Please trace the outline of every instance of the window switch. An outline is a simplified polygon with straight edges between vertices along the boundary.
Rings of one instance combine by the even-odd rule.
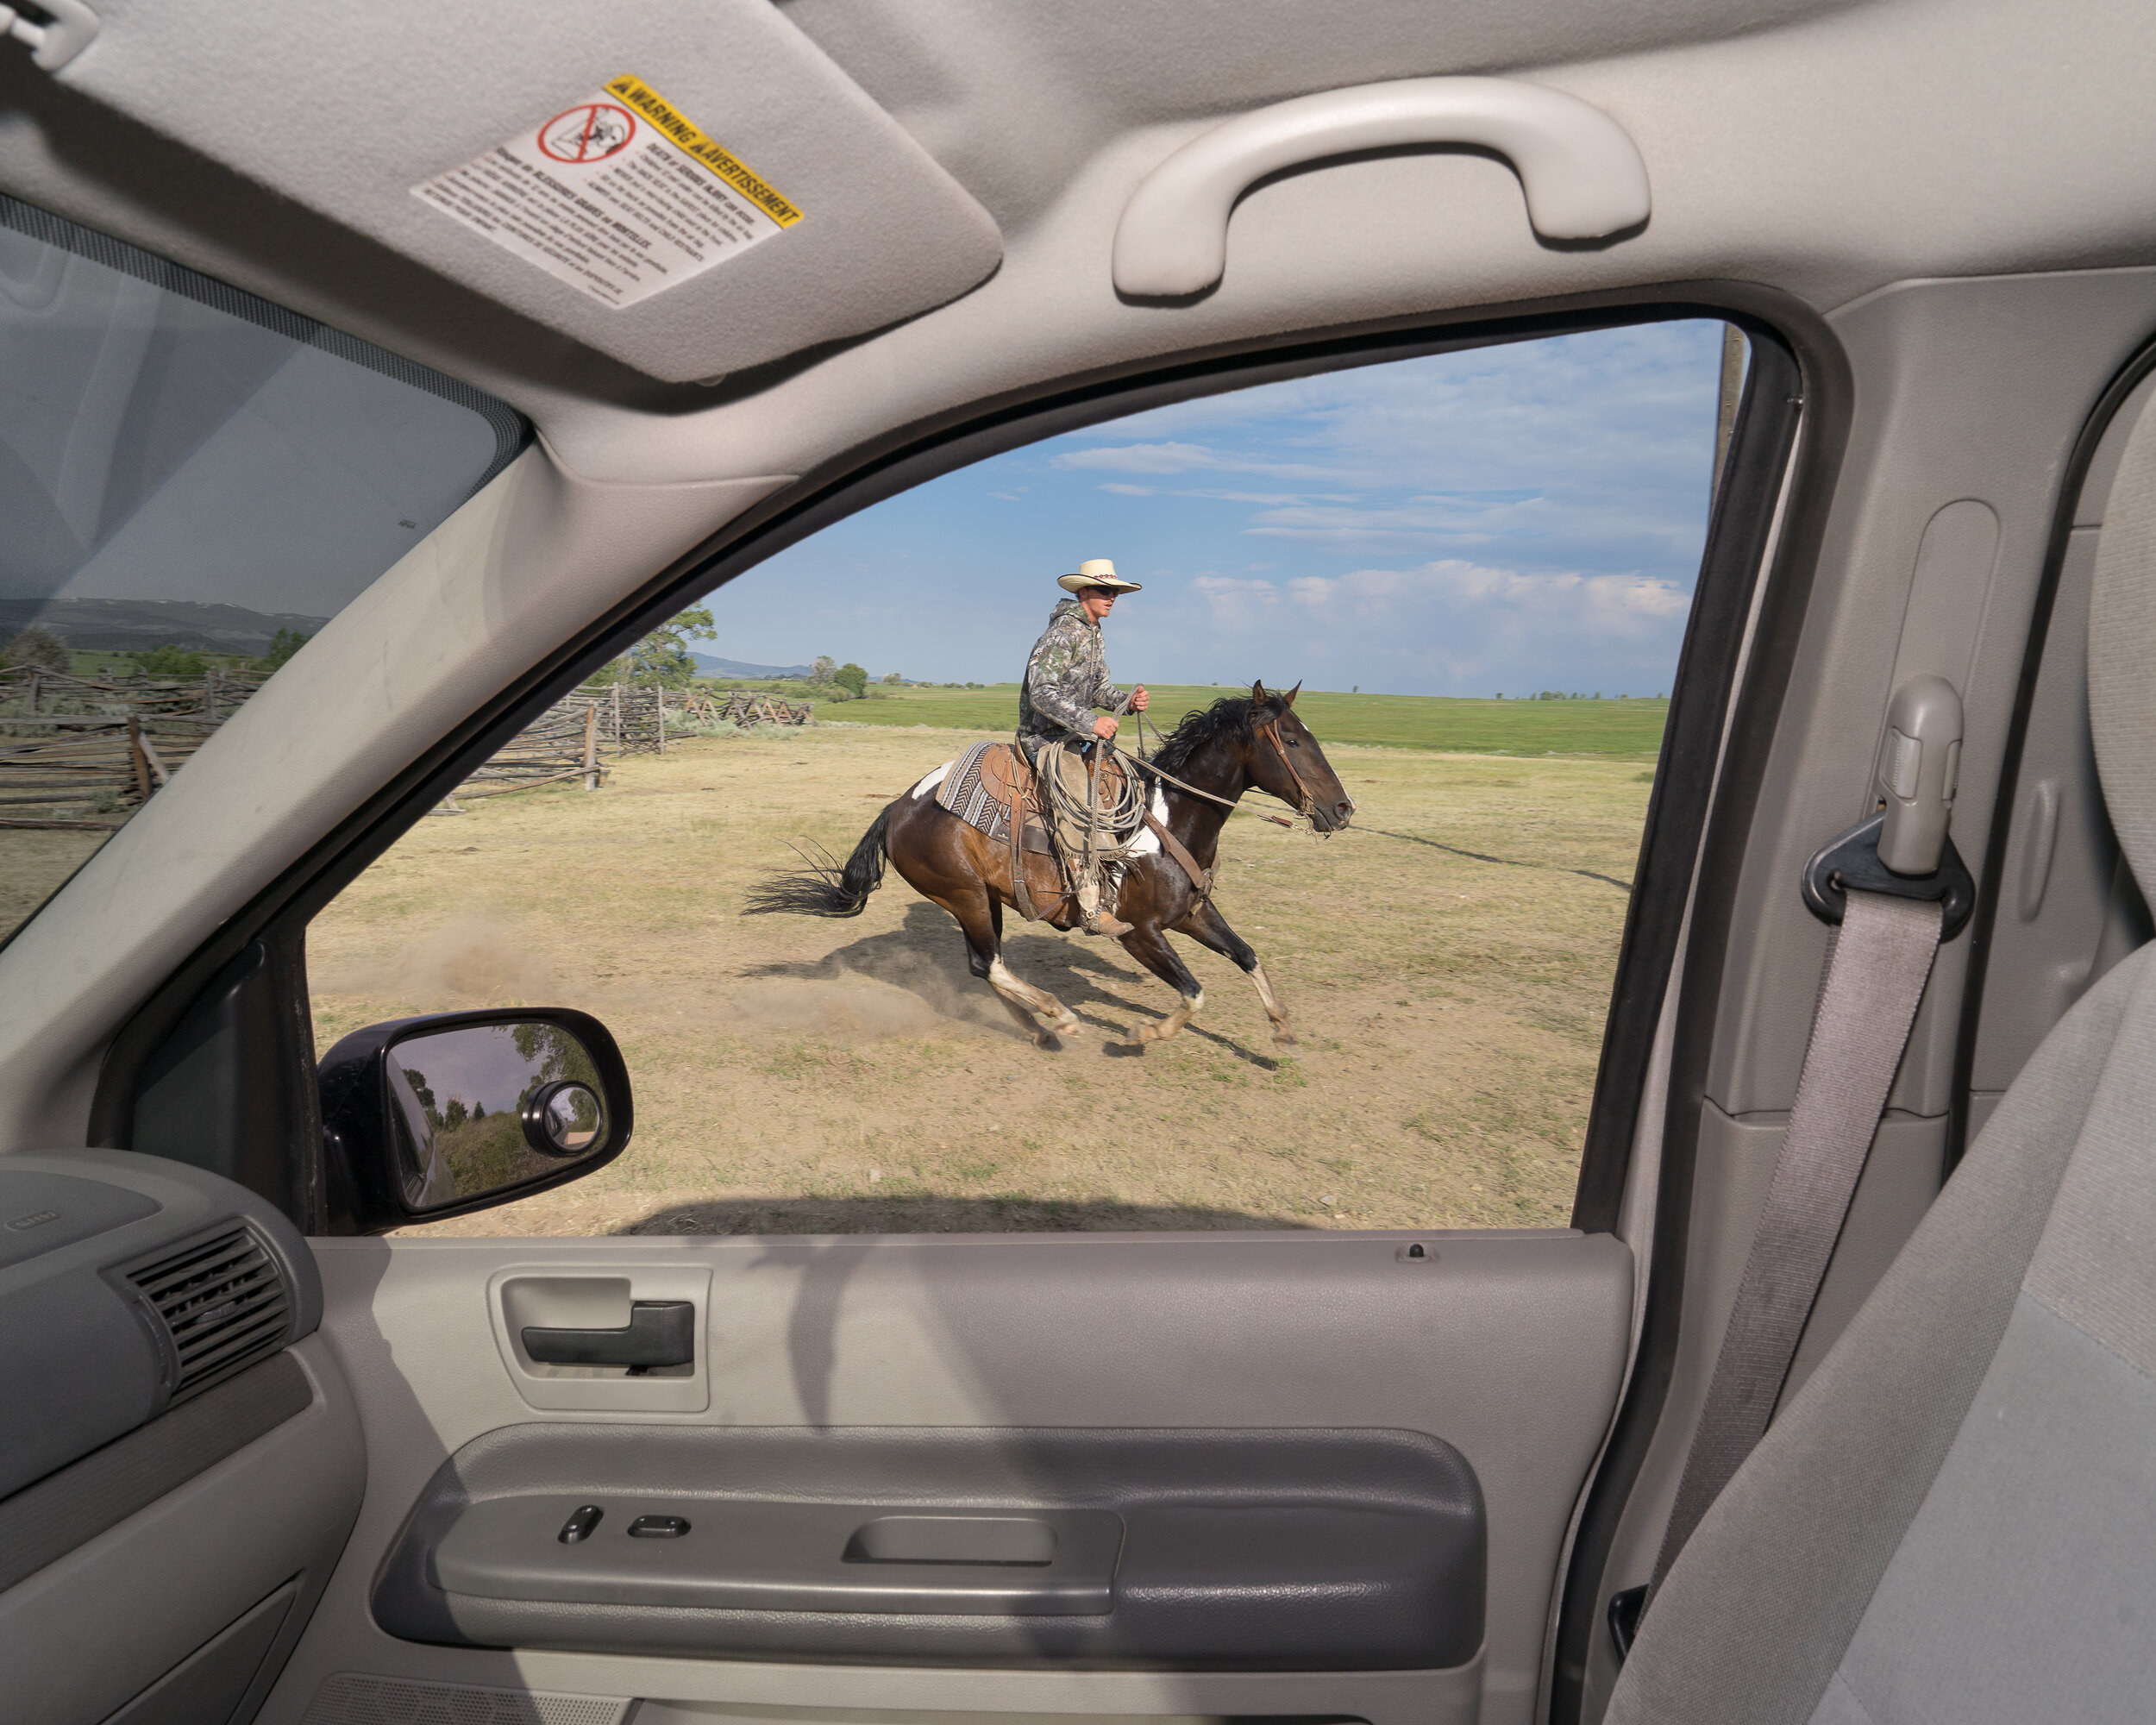
[[[671,1539],[681,1537],[690,1530],[690,1523],[680,1516],[660,1515],[645,1515],[638,1517],[630,1523],[628,1531],[630,1537],[644,1539]]]
[[[560,1542],[566,1544],[580,1543],[588,1537],[602,1518],[604,1512],[600,1506],[587,1504],[575,1509],[562,1527],[558,1536]]]

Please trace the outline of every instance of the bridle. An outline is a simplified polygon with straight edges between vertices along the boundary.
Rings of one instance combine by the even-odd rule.
[[[1263,734],[1269,742],[1298,794],[1297,817],[1315,825],[1315,800],[1295,768],[1278,734],[1279,718],[1275,715],[1269,722],[1252,725],[1254,734]],[[1124,757],[1161,780],[1187,793],[1235,812],[1241,806],[1236,801],[1190,785],[1160,768],[1141,752]],[[1293,828],[1292,819],[1256,811],[1241,811],[1283,827]],[[1142,747],[1144,728],[1150,723],[1143,712],[1138,714]],[[1156,743],[1163,745],[1166,740],[1155,724],[1151,726]]]
[[[1254,726],[1252,730],[1269,741],[1283,768],[1294,786],[1298,795],[1297,815],[1315,826],[1315,800],[1296,770],[1279,735],[1280,717],[1276,716],[1268,723]]]

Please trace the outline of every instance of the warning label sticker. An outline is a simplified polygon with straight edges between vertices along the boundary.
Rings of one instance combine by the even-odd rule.
[[[609,306],[626,307],[686,280],[802,221],[803,212],[636,77],[624,75],[594,95],[462,166],[412,187],[413,195]]]

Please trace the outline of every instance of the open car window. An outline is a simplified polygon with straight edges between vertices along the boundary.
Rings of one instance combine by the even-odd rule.
[[[0,198],[0,934],[10,933],[330,618],[504,466],[523,442],[523,423],[501,403],[361,342],[9,198]]]
[[[477,770],[316,918],[307,937],[317,1045],[409,1013],[566,1003],[596,1014],[618,1034],[639,1094],[636,1141],[619,1161],[573,1185],[439,1226],[466,1233],[1566,1226],[1641,838],[1708,516],[1723,401],[1743,360],[1719,323],[1680,320],[1426,355],[1224,392],[1024,446],[869,507],[772,558],[636,644]],[[1135,944],[1066,932],[1003,905],[1000,957],[1009,975],[1069,1009],[1052,1048],[971,958],[949,894],[910,859],[940,804],[962,803],[970,749],[1009,741],[1021,721],[1019,677],[1081,561],[1110,554],[1132,592],[1100,626],[1114,690],[1143,685],[1181,776],[1203,775],[1197,732],[1232,745],[1262,680],[1272,705],[1301,682],[1283,733],[1313,785],[1336,775],[1353,815],[1302,812],[1254,782],[1219,833],[1209,901],[1262,963],[1262,976],[1173,925],[1166,939],[1204,995],[1180,1024],[1173,984]],[[752,914],[792,881],[824,915]],[[1156,748],[1126,712],[1118,747]]]

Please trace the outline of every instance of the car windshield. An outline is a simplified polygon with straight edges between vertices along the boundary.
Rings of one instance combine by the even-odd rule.
[[[11,932],[110,834],[178,773],[196,749],[338,612],[505,466],[523,442],[524,424],[501,403],[365,343],[5,198],[0,198],[0,937]]]

